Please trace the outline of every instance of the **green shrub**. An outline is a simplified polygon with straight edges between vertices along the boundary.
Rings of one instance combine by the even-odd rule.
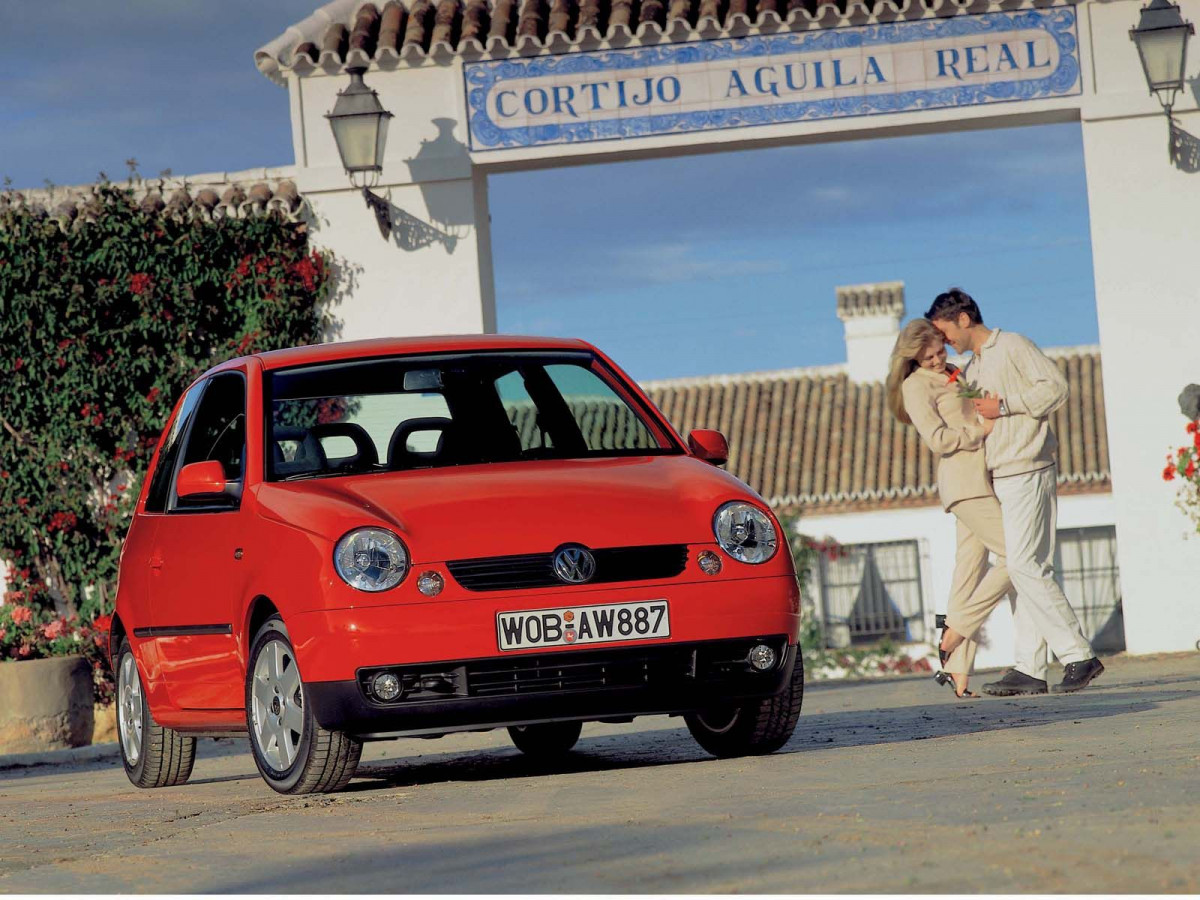
[[[9,564],[9,600],[89,621],[113,608],[119,553],[142,480],[171,408],[186,386],[211,365],[245,353],[317,341],[329,323],[324,305],[330,286],[328,258],[309,247],[305,225],[286,221],[276,213],[209,220],[191,214],[167,215],[139,207],[130,191],[102,182],[77,219],[67,227],[11,194],[0,196],[0,514],[0,558]]]

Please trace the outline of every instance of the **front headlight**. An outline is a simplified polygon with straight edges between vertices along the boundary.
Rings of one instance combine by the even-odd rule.
[[[406,547],[396,535],[385,529],[367,527],[353,530],[339,540],[334,550],[334,563],[339,576],[350,586],[362,591],[373,592],[385,591],[397,585],[404,579],[410,564]]]
[[[722,505],[717,511],[713,521],[713,530],[719,546],[733,558],[746,563],[757,564],[767,561],[775,554],[778,544],[778,535],[768,515],[749,503],[734,501]]]

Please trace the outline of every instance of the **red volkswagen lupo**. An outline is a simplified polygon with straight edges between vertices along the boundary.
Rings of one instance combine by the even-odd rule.
[[[717,431],[693,431],[686,444],[634,383],[601,352],[579,340],[476,336],[339,343],[270,352],[229,361],[204,374],[181,398],[159,444],[123,549],[111,648],[118,680],[119,734],[126,773],[141,788],[180,784],[191,774],[196,735],[248,734],[256,764],[268,785],[284,794],[339,790],[351,779],[365,740],[507,727],[515,745],[527,754],[552,757],[574,746],[584,721],[629,721],[638,714],[682,714],[699,744],[718,756],[770,752],[790,738],[800,710],[804,678],[798,650],[799,598],[793,567],[777,521],[758,494],[720,468],[728,449]]]

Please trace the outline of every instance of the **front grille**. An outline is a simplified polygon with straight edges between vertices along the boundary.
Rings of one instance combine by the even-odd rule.
[[[760,678],[746,663],[749,647],[764,640],[779,650],[782,659],[787,648],[786,638],[779,636],[620,648],[605,648],[489,658],[359,670],[358,679],[363,694],[376,701],[371,686],[373,676],[385,671],[395,674],[404,686],[404,694],[387,705],[433,700],[451,700],[457,698],[529,695],[613,688],[665,687],[687,683]]]
[[[556,576],[553,569],[553,552],[449,561],[447,565],[455,580],[466,589],[473,591],[487,591],[565,586]],[[683,572],[687,563],[687,546],[672,544],[590,550],[596,562],[596,573],[586,584],[649,580],[674,578]]]

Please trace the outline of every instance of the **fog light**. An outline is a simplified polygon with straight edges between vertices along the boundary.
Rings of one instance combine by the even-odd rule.
[[[440,594],[444,587],[444,581],[441,575],[434,571],[428,571],[423,573],[418,577],[417,585],[419,592],[427,596],[432,597]]]
[[[382,673],[375,676],[372,681],[372,690],[376,697],[384,701],[390,701],[399,697],[402,692],[402,687],[399,678],[393,673]]]
[[[777,655],[774,649],[765,644],[759,644],[752,647],[748,655],[748,660],[752,667],[759,671],[766,671],[772,668],[775,664],[777,659]]]
[[[699,566],[702,572],[709,575],[716,575],[721,571],[722,565],[721,561],[718,555],[711,551],[705,550],[698,555],[697,560]]]

